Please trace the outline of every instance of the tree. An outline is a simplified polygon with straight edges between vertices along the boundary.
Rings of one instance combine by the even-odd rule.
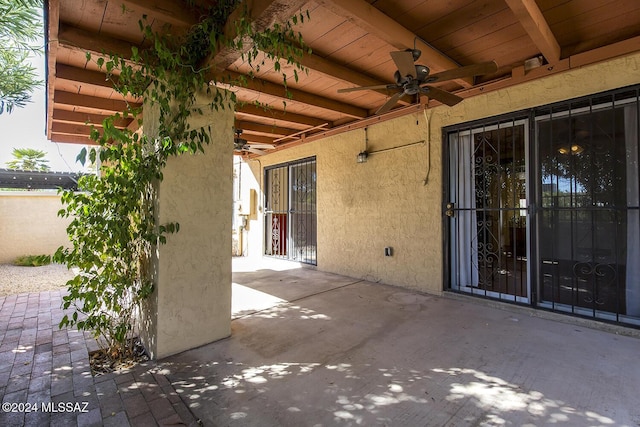
[[[15,159],[6,163],[8,169],[32,171],[49,171],[50,169],[48,162],[45,158],[47,153],[43,152],[43,151],[30,148],[14,148],[12,154]]]
[[[37,77],[36,69],[28,61],[29,56],[34,53],[38,54],[42,53],[42,47],[39,43],[42,31],[42,24],[39,12],[42,6],[42,0],[0,0],[0,39],[4,42],[0,43],[0,114],[11,113],[14,107],[22,107],[30,100],[32,91],[42,83]]]

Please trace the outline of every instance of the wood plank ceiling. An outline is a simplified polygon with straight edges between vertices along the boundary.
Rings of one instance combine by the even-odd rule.
[[[242,102],[236,109],[236,128],[243,130],[243,138],[251,142],[273,144],[277,149],[319,138],[342,129],[412,111],[417,99],[406,97],[381,118],[374,114],[392,93],[372,90],[338,93],[338,89],[394,83],[396,66],[388,53],[415,47],[423,51],[418,63],[428,65],[431,73],[494,60],[498,66],[497,72],[484,76],[447,81],[437,86],[464,98],[640,50],[640,2],[635,0],[387,0],[254,0],[245,2],[260,21],[268,24],[287,18],[295,12],[308,11],[311,18],[296,28],[314,52],[301,58],[307,70],[295,83],[292,69],[285,69],[292,98],[288,99],[279,74],[264,66],[245,87],[230,87]],[[140,103],[140,99],[124,98],[114,92],[94,61],[103,52],[113,52],[128,56],[132,45],[144,50],[144,41],[137,23],[144,13],[157,29],[169,23],[175,33],[185,32],[198,21],[199,9],[187,6],[187,1],[156,0],[49,0],[46,6],[47,16],[48,111],[47,136],[54,142],[89,143],[90,122],[98,126],[106,115],[123,110],[125,102]],[[234,52],[224,52],[210,60],[234,73],[246,74],[253,69]],[[135,127],[130,119],[122,119],[116,125]],[[270,105],[268,110],[251,105],[255,101]],[[438,104],[423,96],[420,103]],[[87,62],[86,52],[91,52],[94,59]]]

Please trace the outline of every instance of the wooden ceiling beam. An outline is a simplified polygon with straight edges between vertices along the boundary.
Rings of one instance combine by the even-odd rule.
[[[368,76],[357,70],[336,63],[314,54],[304,54],[300,61],[303,66],[312,70],[317,71],[338,80],[357,86],[376,86],[390,83],[383,82]],[[388,96],[388,91],[384,90],[377,90],[375,91]],[[399,103],[404,104],[409,104],[400,99]]]
[[[421,62],[427,65],[434,73],[457,68],[461,66],[453,60],[423,41],[415,34],[364,0],[315,0],[320,4],[336,14],[345,18],[367,32],[385,41],[400,50],[414,47],[422,51]],[[466,78],[454,80],[465,88],[473,85],[473,78]]]
[[[50,139],[52,142],[61,143],[81,144],[90,145],[98,145],[87,136],[79,135],[75,135],[61,134],[52,132],[50,135]]]
[[[573,55],[569,57],[571,68],[576,68],[603,61],[609,60],[613,58],[629,54],[640,51],[640,36],[636,36],[619,42],[577,54]]]
[[[92,113],[84,113],[75,111],[59,110],[53,110],[53,116],[52,118],[53,122],[83,124],[91,124],[102,127],[102,121],[109,116],[108,115],[104,115]],[[121,118],[114,120],[114,126],[121,129],[127,127],[132,120]]]
[[[361,71],[353,69],[343,65],[338,64],[332,61],[313,53],[309,53],[305,52],[299,60],[302,66],[321,73],[338,80],[358,86],[372,86],[386,84],[387,83],[368,76]]]
[[[143,127],[141,122],[142,120],[140,115],[133,117],[133,118],[126,128],[135,133],[136,132],[141,131]]]
[[[359,86],[371,86],[385,84],[388,82],[383,82],[368,76],[359,71],[353,69],[336,63],[321,57],[315,54],[304,54],[300,60],[301,64],[305,67],[324,74],[336,79]]]
[[[182,27],[188,27],[197,23],[199,18],[192,8],[184,7],[184,3],[171,0],[156,0],[152,1],[144,0],[120,0],[127,11],[131,10],[141,16],[146,15],[153,17],[157,17],[164,22]]]
[[[368,76],[361,71],[353,69],[343,65],[338,64],[332,61],[312,53],[304,53],[299,60],[301,65],[306,68],[323,74],[337,80],[360,87],[361,86],[377,86],[387,84],[392,84],[389,82],[384,82]],[[388,96],[388,91],[383,89],[375,91]],[[401,100],[400,103],[405,104],[409,104]]]
[[[84,136],[89,136],[91,132],[91,125],[79,124],[65,123],[55,122],[54,120],[52,127],[52,133]],[[101,129],[96,127],[97,130]]]
[[[232,83],[218,83],[218,85],[231,90],[235,87],[269,95],[280,98],[285,102],[294,101],[333,111],[358,119],[364,118],[368,116],[367,110],[337,101],[292,88],[286,88],[280,85],[256,78],[251,79],[247,76],[237,73],[228,71],[226,75],[231,79]]]
[[[545,58],[551,64],[555,63],[560,60],[561,54],[561,49],[547,22],[538,6],[534,0],[505,0],[506,3],[520,22],[529,36]]]
[[[236,108],[236,112],[258,117],[275,120],[306,125],[310,127],[319,126],[328,122],[325,120],[303,115],[270,108],[264,108],[251,104],[247,104]]]
[[[47,100],[46,105],[46,136],[51,139],[51,130],[54,107],[53,97],[55,88],[55,69],[59,44],[58,42],[59,22],[59,11],[60,7],[59,0],[49,0],[43,4],[47,9],[45,15],[45,34],[47,70],[46,91]]]
[[[250,142],[266,144],[273,144],[275,145],[274,141],[275,139],[274,137],[270,137],[252,134],[250,133],[243,133],[240,138],[247,140],[247,142]]]
[[[86,85],[104,87],[112,89],[118,81],[118,76],[114,75],[110,76],[110,79],[107,79],[106,74],[102,72],[89,70],[58,63],[56,66],[56,78],[59,79],[80,83]]]
[[[126,111],[128,104],[135,108],[139,107],[143,104],[137,103],[128,103],[123,100],[118,100],[102,98],[60,91],[55,91],[54,94],[53,100],[56,104],[87,108],[98,113],[114,113]]]
[[[238,39],[237,24],[247,13],[249,19],[252,23],[254,31],[261,32],[271,27],[275,24],[280,24],[284,23],[301,10],[302,6],[308,2],[308,0],[247,0],[240,3],[236,9],[231,13],[227,20],[222,33],[229,39]],[[209,55],[201,64],[203,68],[209,67],[212,76],[226,69],[250,49],[251,45],[248,40],[247,43],[243,43],[243,49],[241,50],[222,47],[214,54]]]
[[[236,129],[240,129],[246,132],[254,132],[271,135],[282,136],[287,136],[295,133],[299,131],[296,129],[285,128],[277,126],[267,125],[244,121],[236,121],[235,126]],[[246,135],[243,133],[241,137],[244,139],[248,139],[248,134]]]
[[[58,43],[60,47],[79,51],[85,54],[89,52],[97,57],[101,57],[108,59],[108,54],[116,54],[125,59],[129,60],[132,55],[131,47],[134,46],[129,42],[90,32],[62,23],[60,23],[58,34]]]

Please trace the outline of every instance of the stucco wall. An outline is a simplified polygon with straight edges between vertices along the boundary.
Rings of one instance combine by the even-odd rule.
[[[51,255],[61,246],[69,246],[70,244],[66,231],[67,227],[71,220],[67,218],[61,218],[56,215],[62,207],[60,196],[56,193],[26,192],[0,192],[0,263],[12,263],[18,256],[44,254]]]
[[[231,307],[231,255],[232,185],[233,166],[232,162],[233,120],[233,111],[225,110],[194,117],[190,120],[191,128],[210,126],[211,143],[205,148],[205,152],[192,155],[187,154],[169,160],[163,173],[164,178],[158,187],[158,205],[157,210],[159,224],[176,221],[181,225],[178,233],[167,236],[167,243],[158,247],[155,263],[156,289],[143,315],[144,328],[141,334],[146,346],[154,358],[161,358],[223,338],[230,335]],[[157,121],[157,111],[145,105],[144,114],[145,132],[149,135],[154,135]]]
[[[630,85],[640,83],[640,53],[555,75],[509,88],[473,97],[453,107],[436,107],[426,111],[427,119],[422,112],[368,126],[368,151],[374,151],[426,140],[424,144],[372,155],[365,164],[356,164],[356,154],[364,149],[365,131],[358,129],[260,157],[259,162],[251,162],[253,172],[257,178],[263,167],[310,156],[317,156],[318,184],[318,269],[434,293],[442,292],[443,283],[442,178],[442,127],[493,116]],[[394,248],[394,257],[384,257],[383,249],[386,245]],[[252,236],[252,242],[260,242],[258,237]],[[427,172],[430,180],[424,182]]]
[[[355,157],[365,147],[365,131],[361,129],[345,133],[260,158],[262,167],[316,155],[317,160],[318,252],[318,269],[379,282],[426,290],[425,278],[429,277],[438,282],[441,266],[428,261],[434,257],[441,257],[440,240],[435,245],[427,240],[434,230],[439,230],[441,189],[439,150],[436,144],[427,142],[427,129],[425,116],[421,113],[368,127],[368,151],[376,151],[426,141],[422,143],[370,155],[366,163],[358,164]],[[385,257],[383,249],[388,246],[393,247],[393,257]],[[428,173],[429,181],[424,183]]]

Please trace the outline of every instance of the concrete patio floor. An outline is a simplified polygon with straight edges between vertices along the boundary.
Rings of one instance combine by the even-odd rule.
[[[555,425],[586,426],[640,426],[640,365],[640,330],[620,328],[518,307],[451,295],[438,297],[318,271],[287,262],[267,259],[234,259],[232,337],[158,361],[148,362],[127,370],[92,378],[88,368],[88,352],[97,347],[89,334],[69,329],[57,330],[62,292],[48,292],[0,297],[0,400],[5,404],[78,402],[87,406],[81,411],[26,412],[20,409],[0,412],[0,425],[137,426],[148,425],[231,426],[532,426]]]
[[[507,306],[497,307],[466,298],[429,296],[397,288],[303,268],[291,263],[263,260],[257,268],[246,259],[234,259],[234,319],[230,338],[164,359],[157,366],[195,416],[206,426],[320,426],[349,425],[428,426],[515,425],[640,426],[640,340],[636,337],[587,327],[585,322],[544,318],[539,312]]]

